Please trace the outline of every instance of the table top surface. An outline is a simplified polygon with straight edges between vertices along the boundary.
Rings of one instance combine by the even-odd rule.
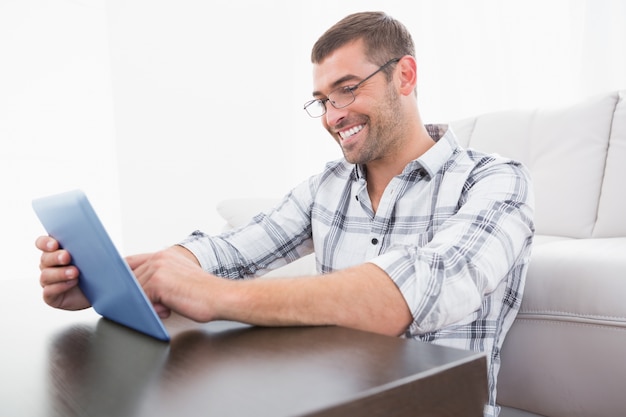
[[[177,316],[164,321],[172,337],[170,343],[161,342],[102,318],[91,309],[75,312],[57,310],[45,305],[41,298],[41,291],[34,277],[33,282],[24,280],[0,281],[0,333],[3,343],[0,358],[0,371],[4,377],[4,387],[0,392],[0,414],[32,416],[194,416],[279,416],[312,415],[348,402],[379,395],[417,379],[476,362],[484,366],[485,355],[408,340],[337,327],[262,328],[231,322],[196,323]],[[479,376],[478,382],[486,384],[486,374]]]

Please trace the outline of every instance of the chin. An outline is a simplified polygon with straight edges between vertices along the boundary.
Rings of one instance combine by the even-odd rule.
[[[344,154],[344,158],[348,163],[355,164],[361,164],[363,163],[360,159],[355,157],[355,156],[346,155],[345,151]]]

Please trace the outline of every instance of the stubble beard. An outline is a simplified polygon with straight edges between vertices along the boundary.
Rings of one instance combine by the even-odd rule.
[[[383,158],[394,151],[400,141],[402,130],[400,112],[400,102],[398,94],[390,88],[387,88],[385,96],[385,101],[375,108],[371,117],[367,117],[367,135],[362,141],[361,148],[357,152],[349,153],[342,147],[342,151],[346,160],[350,163],[355,164],[365,164]],[[371,123],[372,119],[379,123]]]

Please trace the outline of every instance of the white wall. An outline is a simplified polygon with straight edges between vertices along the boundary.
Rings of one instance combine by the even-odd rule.
[[[310,48],[320,34],[344,15],[358,10],[384,10],[403,21],[415,35],[419,68],[419,103],[426,122],[445,121],[494,110],[572,102],[610,89],[626,88],[626,3],[622,0],[354,0],[305,2],[289,0],[176,0],[1,0],[0,5],[0,174],[3,214],[0,218],[2,264],[10,265],[1,278],[36,275],[36,256],[32,240],[43,231],[29,207],[32,197],[78,187],[86,189],[115,240],[126,253],[157,249],[175,242],[197,227],[213,233],[222,225],[213,207],[224,197],[280,195],[341,154],[318,120],[309,119],[300,108],[311,92]]]
[[[155,249],[172,243],[197,228],[214,233],[222,225],[213,208],[220,199],[236,196],[281,196],[295,184],[321,169],[325,161],[341,156],[338,149],[317,120],[309,119],[300,108],[311,92],[310,48],[320,34],[347,13],[363,10],[384,10],[403,21],[415,36],[419,66],[419,101],[425,121],[447,121],[493,110],[570,103],[609,89],[626,88],[626,28],[626,2],[619,0],[523,0],[502,2],[498,0],[420,0],[372,0],[295,2],[288,0],[260,1],[147,0],[111,0],[108,5],[119,162],[122,181],[123,226],[126,245],[130,252]]]
[[[93,204],[101,209],[103,222],[109,227],[112,238],[121,244],[121,232],[118,178],[115,149],[110,64],[104,1],[2,0],[0,4],[0,193],[1,197],[0,244],[1,279],[30,279],[37,282],[39,254],[34,246],[35,237],[45,233],[30,205],[33,198],[74,188],[83,188],[90,196]]]
[[[123,220],[127,249],[131,251],[153,250],[177,242],[196,228],[217,232],[223,223],[216,215],[215,206],[220,199],[235,196],[270,194],[280,196],[309,175],[321,169],[325,160],[337,158],[340,154],[322,132],[319,122],[310,120],[301,109],[302,102],[310,95],[308,53],[300,50],[299,29],[299,11],[298,2],[282,1],[205,2],[200,0],[179,2],[143,0],[116,0],[108,3],[118,150],[122,182]],[[318,131],[318,135],[312,139],[302,134],[303,129]],[[304,66],[305,90],[298,89],[303,70]]]

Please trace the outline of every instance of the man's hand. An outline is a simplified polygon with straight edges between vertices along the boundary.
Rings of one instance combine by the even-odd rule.
[[[210,297],[211,293],[209,286],[222,280],[203,271],[194,255],[186,249],[180,246],[173,246],[164,250],[154,253],[136,255],[127,257],[126,260],[160,317],[164,318],[168,316],[172,310],[191,319],[202,322],[212,320]]]
[[[36,247],[42,251],[40,263],[40,284],[43,289],[43,300],[52,307],[69,310],[78,310],[90,307],[90,304],[78,286],[78,281],[79,271],[75,266],[70,265],[71,259],[71,255],[65,250],[60,249],[58,241],[48,236],[41,236],[36,241]]]

